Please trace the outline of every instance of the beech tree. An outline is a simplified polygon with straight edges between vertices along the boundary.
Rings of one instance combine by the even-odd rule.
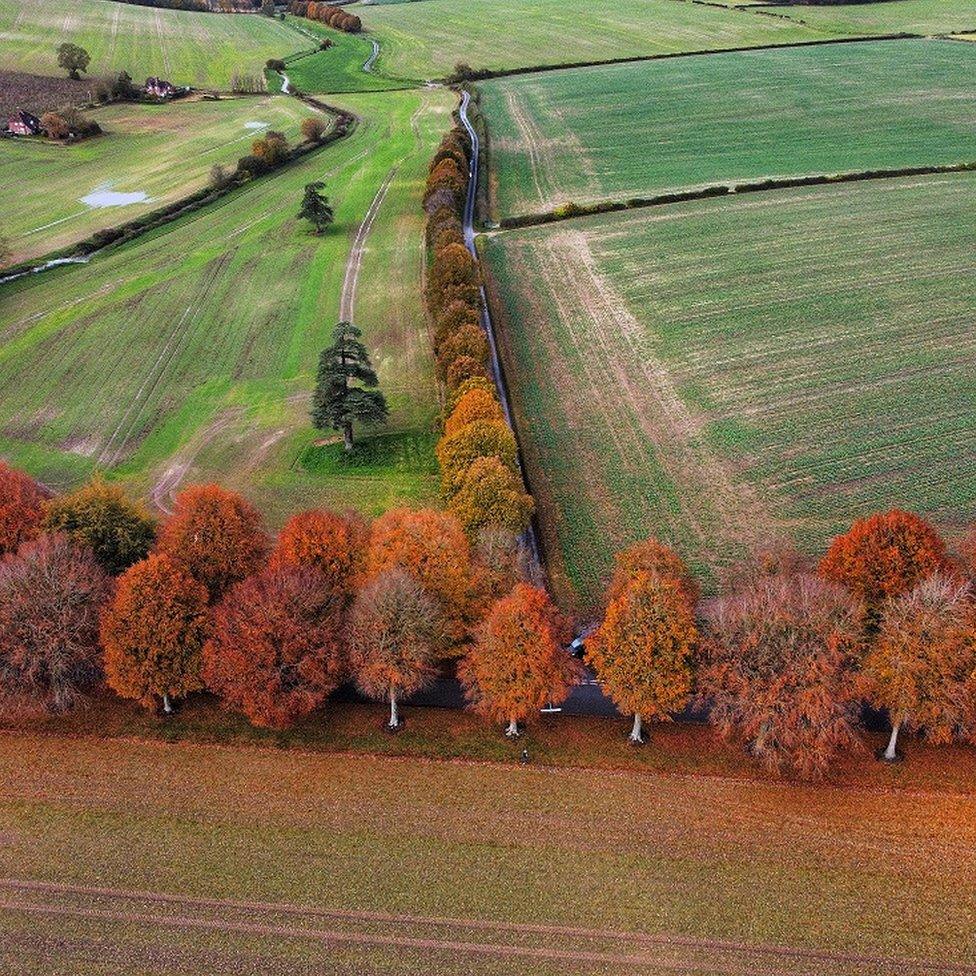
[[[354,423],[378,424],[385,421],[389,412],[384,395],[377,389],[378,379],[365,346],[360,340],[362,331],[348,322],[339,322],[333,333],[333,343],[321,353],[312,410],[312,423],[319,429],[331,428],[343,433],[346,452],[350,452],[354,449],[353,429]]]
[[[652,538],[634,544],[616,554],[614,573],[608,590],[607,603],[611,602],[618,597],[638,573],[643,572],[672,579],[677,583],[689,607],[694,610],[700,597],[700,588],[683,560],[672,548]]]
[[[476,386],[467,391],[460,397],[450,413],[446,422],[444,430],[445,435],[450,436],[469,424],[477,420],[504,421],[504,414],[494,391],[490,391],[482,387]]]
[[[203,677],[208,687],[246,715],[254,725],[285,729],[321,706],[343,677],[344,623],[345,595],[331,585],[320,571],[306,566],[272,564],[233,587],[215,611],[213,633],[203,649]]]
[[[393,730],[400,728],[399,701],[428,684],[436,675],[440,632],[439,609],[437,602],[427,594],[416,578],[403,568],[396,567],[382,572],[363,588],[357,597],[350,616],[350,663],[357,685],[364,694],[375,700],[389,702],[390,710],[388,729]]]
[[[280,532],[276,547],[271,556],[271,564],[311,568],[320,572],[326,585],[347,598],[351,595],[354,584],[354,576],[365,555],[364,550],[369,528],[355,516],[342,517],[332,512],[320,509],[300,513],[290,518]]]
[[[9,710],[41,708],[59,712],[68,708],[99,676],[98,616],[101,605],[110,594],[110,582],[90,552],[62,535],[42,535],[22,545],[16,556],[9,556],[0,563],[0,694]]]
[[[478,458],[493,457],[514,473],[518,472],[516,440],[511,429],[503,420],[476,420],[441,438],[435,449],[442,475],[442,490],[448,499],[461,487],[469,468]]]
[[[643,743],[643,720],[668,720],[672,714],[684,708],[690,697],[692,686],[691,660],[699,640],[692,606],[680,577],[638,570],[610,602],[601,626],[587,642],[587,656],[604,691],[621,710],[634,716],[630,742]]]
[[[48,493],[35,481],[24,473],[0,461],[0,555],[16,552],[23,543],[35,539],[41,530]]]
[[[308,116],[303,118],[300,124],[300,129],[303,136],[308,142],[319,142],[322,138],[326,131],[326,125],[322,118],[318,116]],[[317,186],[318,190],[324,189],[324,183],[309,184],[309,186]],[[329,224],[333,218],[332,210],[328,207],[329,219]],[[305,217],[304,212],[298,216]],[[305,192],[308,192],[308,185]]]
[[[106,572],[117,575],[146,556],[155,541],[156,529],[155,521],[144,507],[128,498],[121,487],[97,479],[73,492],[53,498],[48,504],[44,526],[50,531],[62,531],[90,548]]]
[[[507,722],[506,735],[513,738],[519,735],[519,724],[549,704],[558,704],[564,700],[579,676],[579,665],[563,648],[567,627],[544,590],[519,582],[511,593],[497,602],[477,630],[475,642],[462,661],[458,673],[469,702],[476,711],[492,720]]]
[[[469,543],[457,520],[447,513],[426,509],[394,509],[381,516],[372,524],[364,574],[368,581],[389,570],[400,568],[412,575],[438,606],[445,640],[454,641],[465,636],[471,584],[471,559]]]
[[[270,546],[260,515],[254,507],[242,497],[215,484],[189,486],[176,496],[173,515],[163,524],[156,551],[170,558],[185,569],[206,588],[212,603],[217,603],[229,587],[255,572],[263,563]]]
[[[740,738],[754,756],[772,770],[790,770],[807,779],[822,776],[839,750],[857,744],[855,729],[859,699],[857,668],[863,630],[863,609],[843,587],[811,574],[760,578],[750,586],[714,602],[708,611],[704,662],[698,672],[699,703],[710,708],[710,720],[723,736]]]
[[[321,235],[329,225],[334,222],[334,212],[326,196],[321,192],[325,187],[324,182],[316,181],[305,185],[303,200],[297,218],[309,221],[313,226],[315,235]],[[317,141],[321,138],[322,132],[315,133],[310,125],[306,128],[305,123],[322,123],[317,119],[310,118],[303,120],[302,131],[308,141]]]
[[[847,533],[835,538],[820,565],[820,575],[846,586],[856,597],[864,600],[870,610],[877,608],[883,600],[905,593],[927,576],[950,567],[944,542],[932,526],[917,515],[899,510],[891,511],[855,521]]]
[[[76,80],[80,78],[79,72],[86,72],[91,60],[90,54],[81,46],[68,42],[64,42],[57,49],[59,66],[68,72],[70,78]]]
[[[164,554],[153,554],[126,570],[118,580],[114,597],[102,614],[101,635],[107,684],[122,697],[136,700],[148,708],[161,699],[164,712],[172,712],[171,699],[183,696],[204,686],[201,679],[202,650],[208,628],[207,613],[208,591],[179,562]]]
[[[883,759],[893,762],[897,757],[898,732],[907,727],[923,728],[929,741],[942,744],[956,738],[972,741],[976,736],[976,624],[971,587],[949,575],[936,573],[919,583],[913,590],[888,602],[884,607],[879,633],[863,663],[865,682],[872,705],[887,710],[893,727]]]
[[[470,537],[476,536],[479,531],[488,526],[498,526],[520,534],[529,524],[534,508],[533,500],[525,491],[520,476],[515,474],[496,457],[477,458],[468,468],[460,486],[450,499],[449,509]]]

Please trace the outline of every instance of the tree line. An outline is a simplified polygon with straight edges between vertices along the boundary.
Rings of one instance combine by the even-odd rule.
[[[311,0],[290,0],[287,8],[289,13],[324,23],[334,29],[350,33],[359,33],[362,29],[362,23],[359,17],[349,13],[340,6]]]

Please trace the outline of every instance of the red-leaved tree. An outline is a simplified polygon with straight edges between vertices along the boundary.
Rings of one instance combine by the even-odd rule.
[[[43,535],[22,545],[16,556],[8,556],[0,565],[0,695],[7,711],[64,710],[71,706],[80,693],[97,680],[100,672],[98,649],[98,613],[110,592],[110,582],[90,551],[75,544],[63,535]]]
[[[562,647],[568,634],[566,624],[544,590],[519,582],[510,593],[495,604],[476,632],[476,640],[459,666],[459,676],[465,688],[466,695],[474,710],[492,720],[507,722],[506,736],[513,737],[519,735],[519,724],[548,704],[558,704],[565,699],[580,673],[579,665]]]
[[[343,677],[344,621],[345,594],[319,571],[309,566],[271,565],[233,587],[216,609],[212,636],[205,645],[203,677],[208,687],[246,715],[254,725],[285,729],[321,706]]]
[[[211,603],[217,603],[229,587],[255,572],[265,560],[270,543],[257,510],[242,497],[215,484],[189,486],[175,498],[174,514],[165,522],[159,536],[157,552],[170,558],[181,566],[206,588]]]
[[[270,561],[275,565],[313,568],[322,573],[331,586],[349,597],[354,586],[356,573],[364,559],[368,528],[364,522],[355,515],[341,516],[326,510],[312,510],[295,515],[286,522],[279,535],[276,547]]]
[[[700,597],[700,588],[682,558],[670,547],[651,537],[616,553],[614,573],[606,595],[608,604],[618,597],[638,573],[644,572],[674,580],[690,608],[694,609]]]
[[[39,534],[44,516],[44,508],[48,493],[36,482],[26,474],[0,461],[0,555],[16,552],[23,543],[31,540]]]
[[[201,675],[202,648],[208,632],[207,590],[170,556],[153,554],[129,568],[118,580],[114,597],[102,613],[101,630],[105,672],[108,685],[122,697],[136,700],[148,708],[161,699],[164,711],[171,712],[171,699],[185,695],[202,687]]]

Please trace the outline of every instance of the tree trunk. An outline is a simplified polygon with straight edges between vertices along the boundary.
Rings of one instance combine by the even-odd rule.
[[[887,761],[895,761],[897,758],[897,741],[902,721],[901,717],[893,722],[891,734],[888,745],[884,753],[884,759]]]
[[[509,724],[506,729],[505,735],[510,738],[517,738],[519,734],[518,723],[516,718],[511,718]]]
[[[163,693],[163,712],[168,715],[172,713],[173,710],[171,704],[168,693]]]
[[[644,741],[642,734],[642,718],[640,713],[635,712],[632,730],[629,738],[631,743],[642,744]]]
[[[353,432],[353,427],[352,422],[345,422],[343,429],[345,449],[347,453],[352,452],[354,447]]]
[[[400,723],[398,711],[398,703],[395,688],[391,686],[389,694],[390,710],[390,715],[389,728],[394,729],[399,727]]]

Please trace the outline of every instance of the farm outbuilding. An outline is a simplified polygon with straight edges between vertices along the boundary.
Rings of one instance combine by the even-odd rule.
[[[9,117],[6,124],[7,130],[12,134],[18,136],[35,136],[41,134],[42,130],[42,126],[39,118],[28,112],[24,111],[18,111]]]

